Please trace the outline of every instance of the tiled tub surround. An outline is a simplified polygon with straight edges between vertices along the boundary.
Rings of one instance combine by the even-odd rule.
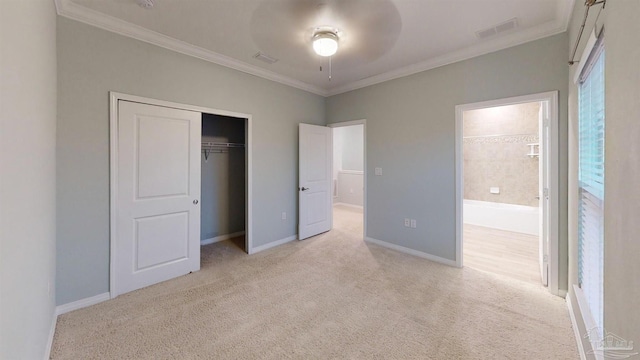
[[[527,156],[531,149],[528,144],[539,142],[538,123],[539,103],[529,103],[468,111],[464,113],[463,137],[464,198],[470,200],[521,205],[538,207],[538,174],[539,158]],[[491,187],[499,187],[499,194],[490,193]]]

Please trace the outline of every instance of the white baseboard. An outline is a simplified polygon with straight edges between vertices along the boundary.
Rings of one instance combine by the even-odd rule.
[[[101,294],[62,305],[56,307],[56,315],[60,315],[76,310],[97,304],[107,300],[111,299],[111,296],[109,292],[106,292]]]
[[[572,304],[573,298],[569,292],[566,297],[566,301],[574,334],[581,360],[586,360],[586,353],[583,344],[582,340],[582,336],[578,327],[577,318]]]
[[[222,235],[215,237],[207,239],[201,240],[200,244],[203,245],[207,245],[227,240],[236,237],[245,235],[245,231],[241,231],[239,232]]]
[[[369,237],[365,237],[365,241],[384,247],[404,253],[415,256],[423,258],[446,265],[454,267],[457,267],[456,261],[447,259],[405,247],[387,242]]]
[[[341,202],[337,202],[333,203],[334,206],[338,205],[343,206],[355,208],[359,209],[363,209],[363,207],[362,205],[358,205]]]
[[[290,242],[297,239],[298,238],[297,234],[292,236],[278,240],[259,246],[251,249],[250,254],[254,254],[274,247]]]
[[[52,348],[55,331],[57,323],[57,310],[54,310],[52,317],[49,334],[45,351],[44,358],[45,360],[49,360],[50,359],[50,355]]]

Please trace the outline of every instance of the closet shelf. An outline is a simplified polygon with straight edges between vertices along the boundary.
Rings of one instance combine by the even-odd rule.
[[[228,148],[244,148],[246,144],[238,143],[229,143],[207,142],[202,142],[201,146],[203,150],[214,150]]]
[[[201,146],[202,152],[205,156],[205,160],[208,160],[209,155],[212,153],[227,153],[230,148],[244,148],[246,144],[238,143],[229,143],[207,142],[202,142]]]

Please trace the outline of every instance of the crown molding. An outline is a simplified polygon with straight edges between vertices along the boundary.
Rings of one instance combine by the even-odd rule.
[[[58,15],[106,30],[121,35],[142,41],[174,51],[259,77],[326,97],[328,93],[325,89],[251,65],[235,59],[188,43],[142,27],[120,19],[98,12],[76,4],[69,0],[54,0]]]
[[[576,0],[566,0],[558,4],[556,21],[552,21],[526,30],[468,47],[394,70],[336,87],[327,90],[235,59],[182,41],[85,7],[77,4],[70,0],[54,0],[58,15],[68,18],[128,37],[132,38],[233,69],[325,97],[331,96],[362,88],[451,64],[558,34],[567,31],[574,5]]]
[[[562,24],[564,31],[567,31],[570,25],[572,15],[575,4],[575,0],[567,0],[563,7],[562,3],[558,3],[557,13],[556,17]]]
[[[332,96],[351,91],[425,71],[451,64],[494,52],[565,32],[568,26],[568,21],[563,18],[557,18],[556,21],[549,22],[523,31],[455,51],[418,63],[406,66],[401,68],[343,85],[329,90],[328,96]]]

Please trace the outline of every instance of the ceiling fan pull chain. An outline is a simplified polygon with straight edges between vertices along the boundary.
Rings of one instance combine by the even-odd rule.
[[[331,81],[332,75],[332,58],[330,55],[329,60],[329,81]]]

